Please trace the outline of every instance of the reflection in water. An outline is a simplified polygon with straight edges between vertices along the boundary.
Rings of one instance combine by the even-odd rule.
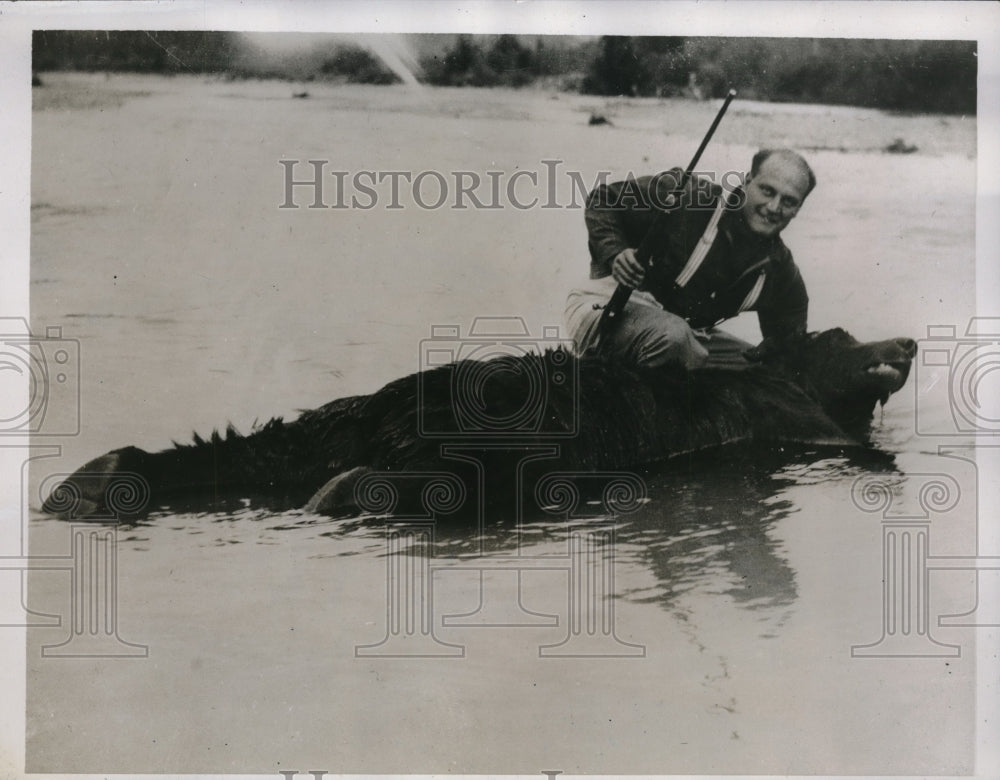
[[[796,598],[795,572],[783,555],[782,540],[775,530],[779,522],[801,510],[788,494],[790,488],[815,484],[848,483],[863,471],[895,471],[894,457],[876,450],[828,451],[799,447],[733,446],[675,461],[644,477],[649,499],[638,503],[636,511],[615,518],[615,566],[653,574],[654,585],[625,587],[619,595],[636,602],[655,603],[674,611],[681,596],[696,591],[730,597],[737,604],[751,610],[771,610],[790,605]],[[495,560],[514,556],[537,557],[561,555],[572,532],[606,529],[611,519],[598,492],[587,491],[588,475],[580,475],[580,496],[571,510],[557,514],[525,501],[520,524],[509,512],[489,504],[485,522],[479,523],[469,501],[453,514],[439,518],[434,527],[433,554],[436,559]],[[322,538],[372,540],[365,548],[372,553],[385,533],[386,519],[368,516],[333,520],[292,512],[285,515],[282,523],[268,522],[270,530],[289,530],[316,525]],[[390,520],[395,528],[406,524],[398,520]]]
[[[728,595],[747,608],[772,608],[789,605],[796,597],[795,575],[780,551],[781,541],[771,533],[779,521],[800,510],[783,493],[798,482],[801,473],[821,473],[832,480],[844,468],[845,460],[838,458],[816,461],[817,453],[737,448],[691,460],[684,468],[649,478],[651,494],[664,497],[633,517],[619,532],[618,539],[651,568],[657,582],[654,592],[626,594],[634,599],[656,602],[670,609],[681,594],[697,589]]]
[[[801,510],[786,494],[791,487],[832,482],[848,483],[864,470],[883,472],[895,470],[892,456],[871,450],[832,453],[793,447],[770,448],[733,446],[714,452],[704,453],[645,476],[651,501],[616,525],[616,564],[641,566],[652,573],[656,581],[652,587],[627,590],[623,595],[633,601],[656,603],[671,611],[681,595],[697,590],[712,594],[724,594],[746,609],[773,609],[791,604],[796,598],[795,572],[783,555],[781,537],[773,533],[778,522]],[[559,538],[567,533],[564,525],[546,524],[538,526],[538,540]]]
[[[657,602],[670,610],[680,595],[695,589],[727,595],[747,609],[772,609],[789,605],[797,598],[795,572],[783,555],[782,540],[775,532],[778,522],[801,510],[787,495],[789,488],[801,485],[851,481],[861,470],[894,471],[893,457],[877,451],[859,450],[833,455],[812,449],[790,448],[731,447],[719,452],[701,455],[681,469],[649,477],[650,494],[664,497],[637,514],[620,530],[617,538],[649,566],[658,583],[655,594],[632,593],[628,596]]]
[[[566,555],[570,534],[614,528],[613,563],[619,572],[617,596],[638,603],[656,604],[682,617],[685,610],[681,598],[698,594],[713,598],[726,597],[745,609],[769,613],[790,606],[797,598],[796,573],[785,556],[778,524],[801,510],[789,489],[815,484],[848,483],[865,470],[883,473],[896,470],[893,457],[877,450],[825,450],[816,448],[732,446],[675,460],[632,480],[645,483],[646,496],[614,515],[608,512],[609,500],[594,475],[575,474],[577,492],[572,503],[540,507],[535,495],[523,497],[519,513],[513,500],[485,502],[485,518],[479,517],[474,491],[453,513],[440,515],[433,524],[432,556],[437,560],[488,563],[520,556],[538,559]],[[400,531],[407,521],[367,515],[332,519],[295,510],[280,511],[251,497],[224,500],[211,512],[191,512],[178,505],[133,524],[121,540],[145,551],[146,532],[157,529],[203,536],[205,544],[279,544],[287,533],[323,542],[322,557],[386,556],[386,524]],[[536,477],[544,475],[552,462],[538,461]],[[406,548],[396,548],[393,555],[409,554]]]

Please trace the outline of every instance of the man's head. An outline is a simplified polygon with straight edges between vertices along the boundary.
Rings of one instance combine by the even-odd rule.
[[[761,150],[753,157],[750,175],[745,186],[746,199],[741,211],[748,228],[754,233],[763,237],[774,237],[789,224],[816,183],[815,175],[806,161],[791,149]]]

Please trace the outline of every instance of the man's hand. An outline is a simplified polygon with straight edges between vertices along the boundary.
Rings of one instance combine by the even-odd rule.
[[[645,269],[637,259],[633,248],[627,248],[614,257],[612,264],[612,275],[616,282],[637,290],[642,285],[645,274]]]

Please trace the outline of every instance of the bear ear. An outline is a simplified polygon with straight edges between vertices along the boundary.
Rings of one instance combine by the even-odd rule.
[[[748,361],[755,363],[765,362],[774,357],[780,352],[780,345],[779,340],[772,337],[768,337],[761,341],[761,343],[744,351],[743,354]]]
[[[813,333],[796,332],[791,334],[780,336],[770,336],[762,340],[760,344],[743,352],[745,358],[752,362],[773,362],[783,357],[792,358],[798,354],[803,344],[812,341],[817,334]]]

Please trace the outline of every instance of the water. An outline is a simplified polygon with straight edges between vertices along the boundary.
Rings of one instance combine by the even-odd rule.
[[[539,657],[539,647],[559,645],[572,618],[570,545],[603,538],[610,525],[599,503],[580,506],[572,522],[534,511],[520,531],[488,511],[481,536],[459,523],[438,524],[431,541],[388,558],[384,523],[320,517],[240,502],[220,510],[161,513],[119,534],[119,637],[149,647],[148,659],[51,659],[37,650],[66,636],[64,627],[29,631],[28,771],[263,772],[306,767],[341,772],[838,773],[960,773],[970,771],[974,744],[974,630],[935,626],[935,639],[963,647],[960,658],[852,659],[851,646],[877,642],[882,632],[882,515],[862,511],[851,498],[858,477],[891,473],[899,503],[915,504],[926,474],[950,474],[962,498],[931,525],[934,555],[969,555],[975,551],[975,467],[968,461],[937,456],[939,439],[916,434],[915,406],[927,432],[951,428],[946,369],[919,368],[876,421],[873,437],[885,458],[804,448],[729,451],[691,458],[642,474],[650,499],[614,524],[614,544],[593,554],[613,556],[613,587],[615,648],[644,657]],[[614,101],[529,91],[336,87],[309,84],[310,100],[291,100],[295,84],[52,74],[34,97],[31,313],[35,329],[54,324],[80,343],[81,434],[56,438],[62,454],[34,462],[29,490],[111,448],[132,444],[152,451],[232,422],[237,428],[377,387],[416,368],[432,324],[468,324],[476,315],[521,315],[535,332],[559,321],[565,292],[588,266],[581,209],[369,209],[285,209],[281,159],[329,159],[329,171],[535,171],[544,182],[546,160],[560,160],[557,201],[571,201],[571,169],[588,182],[609,165],[613,176],[684,163],[715,108],[685,101]],[[974,308],[974,121],[957,118],[902,117],[861,110],[737,105],[703,159],[707,171],[743,166],[760,144],[807,147],[821,184],[785,236],[810,286],[812,328],[845,326],[862,340],[925,335],[928,324],[964,325]],[[355,656],[386,637],[388,571],[420,572],[421,551],[432,554],[436,649],[464,647],[463,657],[392,659]],[[934,572],[930,614],[959,613],[973,606],[975,589],[966,572]],[[66,572],[33,572],[30,605],[43,613],[69,614]],[[32,512],[32,553],[66,554],[70,541],[67,525]],[[917,155],[891,156],[877,151],[898,136],[921,147]],[[482,598],[506,626],[483,626],[481,617],[440,619],[475,612]],[[613,116],[614,127],[588,128],[585,120],[594,108]],[[756,324],[733,322],[732,332],[755,341]]]

